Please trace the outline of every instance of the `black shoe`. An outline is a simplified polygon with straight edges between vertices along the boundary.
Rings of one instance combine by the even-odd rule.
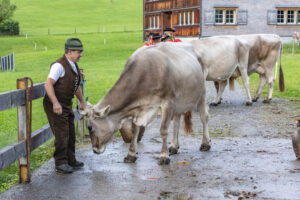
[[[67,164],[63,164],[55,167],[57,173],[68,174],[68,173],[72,173],[74,171],[73,167]]]
[[[68,164],[75,169],[78,169],[83,167],[84,165],[84,163],[76,160],[75,162],[71,163]]]

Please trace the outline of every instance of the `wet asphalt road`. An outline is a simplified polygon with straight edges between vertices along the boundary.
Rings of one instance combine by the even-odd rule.
[[[276,99],[270,104],[262,104],[261,100],[249,108],[244,105],[245,99],[244,90],[238,87],[233,93],[226,90],[223,98],[223,102],[219,107],[210,107],[210,114],[209,129],[211,134],[212,146],[210,152],[200,152],[199,148],[201,144],[202,130],[198,113],[194,113],[193,119],[195,134],[187,135],[180,129],[180,145],[179,154],[171,156],[171,162],[169,166],[158,166],[159,154],[161,147],[161,140],[159,134],[160,119],[158,118],[147,128],[143,138],[138,147],[138,160],[133,164],[123,163],[123,158],[127,155],[129,144],[124,144],[121,138],[115,138],[104,153],[100,155],[94,154],[90,146],[78,149],[77,154],[78,159],[85,162],[84,168],[66,176],[54,173],[54,163],[52,159],[33,173],[31,184],[17,185],[1,195],[0,200],[10,199],[15,200],[24,199],[37,200],[68,199],[72,200],[91,199],[103,199],[112,200],[116,199],[135,200],[145,199],[153,200],[172,199],[176,200],[221,199],[300,199],[300,160],[296,160],[292,147],[291,135],[295,129],[295,120],[289,117],[299,113],[299,102],[291,102],[287,100]],[[208,103],[214,94],[212,84],[208,84]],[[170,128],[168,141],[170,141],[172,128]]]

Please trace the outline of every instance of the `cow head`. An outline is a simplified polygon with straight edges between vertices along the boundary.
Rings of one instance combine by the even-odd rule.
[[[86,126],[89,131],[92,145],[94,153],[99,154],[103,153],[105,151],[107,143],[111,140],[114,134],[117,130],[114,125],[113,120],[109,119],[108,115],[110,111],[110,105],[100,109],[95,106],[94,106],[87,102],[87,105],[85,109],[86,110],[80,111],[81,114],[86,116]]]

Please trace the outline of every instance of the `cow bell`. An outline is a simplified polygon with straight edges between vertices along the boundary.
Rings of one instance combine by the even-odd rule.
[[[300,120],[297,120],[297,124],[298,130],[293,134],[292,138],[292,142],[294,151],[297,158],[300,159]]]

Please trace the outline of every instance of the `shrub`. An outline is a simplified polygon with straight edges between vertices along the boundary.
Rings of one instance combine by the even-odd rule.
[[[17,21],[11,20],[6,20],[1,23],[0,24],[0,35],[19,35],[19,23]]]

